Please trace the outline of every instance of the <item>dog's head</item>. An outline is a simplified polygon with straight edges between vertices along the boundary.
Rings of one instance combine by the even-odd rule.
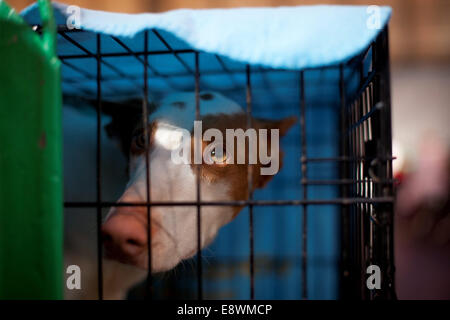
[[[149,170],[150,198],[152,202],[195,202],[197,198],[197,175],[200,183],[200,200],[207,202],[216,202],[248,199],[249,180],[252,189],[261,188],[267,184],[280,167],[282,155],[278,147],[278,138],[284,135],[295,122],[295,117],[276,121],[257,119],[248,120],[242,109],[238,105],[217,93],[209,93],[201,94],[201,122],[194,125],[195,115],[195,96],[192,92],[173,95],[163,100],[159,108],[151,117],[147,130],[140,129],[134,134],[130,148],[130,180],[118,203],[147,202],[147,157],[149,161]],[[194,256],[197,250],[197,209],[196,205],[180,206],[151,206],[151,231],[152,273],[172,269],[182,260]],[[148,268],[148,231],[147,206],[119,206],[112,208],[102,228],[104,244],[108,257],[143,268]],[[206,246],[214,239],[220,227],[228,223],[238,214],[242,207],[238,206],[209,206],[201,206],[201,246]],[[145,133],[148,133],[148,144],[146,138]]]

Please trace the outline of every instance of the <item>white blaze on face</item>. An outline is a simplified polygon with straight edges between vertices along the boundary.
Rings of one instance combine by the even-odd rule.
[[[150,174],[150,193],[151,201],[175,202],[180,201],[196,202],[197,198],[197,181],[194,169],[189,163],[190,157],[183,156],[186,161],[172,161],[171,154],[190,140],[190,133],[194,124],[196,112],[196,94],[191,92],[182,92],[168,95],[160,101],[159,107],[149,118],[149,122],[157,123],[153,135],[153,142],[149,152]],[[156,272],[168,270],[174,267],[182,260],[192,257],[197,251],[197,206],[151,206],[152,230],[152,272]],[[145,153],[138,156],[130,156],[130,174],[131,178],[124,193],[118,202],[147,202],[147,188],[146,157]],[[209,206],[202,206],[201,211],[201,243],[203,247],[210,243],[216,235],[219,228],[230,221],[234,214],[232,207],[221,206],[217,207]],[[218,93],[206,93],[200,92],[200,115],[215,114],[233,114],[242,113],[243,109],[235,102]],[[213,183],[202,180],[200,184],[201,201],[224,201],[231,200],[229,184],[225,176],[220,182]],[[131,263],[143,268],[148,268],[148,257],[146,249],[139,257],[133,257]],[[111,215],[118,213],[122,210],[118,207],[111,210]],[[147,217],[141,217],[144,222]]]
[[[166,124],[158,125],[154,135],[155,142],[149,154],[150,166],[151,201],[166,201],[170,202],[183,201],[195,202],[197,198],[196,177],[194,170],[189,164],[176,164],[171,159],[172,148],[180,144],[181,137],[179,128]],[[155,233],[152,237],[152,271],[156,272],[168,270],[175,266],[182,260],[192,257],[197,252],[197,206],[154,206],[152,210],[152,221],[156,221],[157,227]],[[202,223],[201,234],[202,248],[210,243],[216,235],[219,228],[230,221],[234,215],[231,207],[216,207],[206,206],[201,208],[201,219]],[[134,164],[134,169],[131,175],[131,179],[124,194],[121,198],[121,202],[136,201],[146,201],[146,175],[145,154],[130,159]],[[220,201],[231,200],[228,191],[230,187],[224,178],[220,183],[201,182],[200,192],[202,201]],[[142,268],[147,266],[147,255],[139,263]]]

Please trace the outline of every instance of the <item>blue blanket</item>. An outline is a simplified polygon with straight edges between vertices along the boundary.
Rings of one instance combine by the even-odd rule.
[[[379,7],[379,11],[372,11],[366,6],[338,6],[321,5],[317,6],[282,7],[274,8],[248,8],[199,10],[183,9],[159,13],[131,14],[122,14],[82,9],[79,22],[82,29],[118,36],[133,37],[143,30],[153,28],[167,31],[188,44],[192,48],[225,56],[242,62],[276,68],[299,69],[329,65],[347,61],[367,47],[389,20],[391,12],[390,7]],[[70,15],[67,11],[67,4],[53,3],[58,12],[58,23],[66,24],[66,17]],[[22,13],[28,21],[36,21],[36,6],[32,5]]]

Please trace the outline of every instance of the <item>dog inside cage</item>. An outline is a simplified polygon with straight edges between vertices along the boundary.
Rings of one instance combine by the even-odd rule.
[[[187,49],[174,50],[173,39],[155,30],[145,31],[140,36],[143,52],[141,57],[128,45],[126,39],[93,35],[95,46],[91,51],[77,42],[82,32],[60,28],[60,40],[83,50],[83,55],[60,56],[64,68],[80,74],[84,85],[87,80],[72,60],[92,57],[97,73],[85,100],[67,95],[64,100],[76,107],[67,113],[77,113],[80,105],[97,112],[96,120],[91,115],[92,131],[87,136],[98,136],[90,155],[96,154],[97,170],[91,177],[92,199],[78,199],[68,191],[65,201],[68,227],[74,232],[72,220],[80,219],[83,210],[97,213],[84,216],[91,221],[91,243],[96,242],[96,256],[92,254],[88,263],[97,275],[97,289],[86,294],[100,297],[119,298],[136,282],[144,281],[130,293],[136,297],[154,294],[161,298],[275,298],[333,298],[339,295],[338,283],[348,281],[346,294],[366,293],[364,277],[356,274],[354,262],[362,266],[375,261],[390,269],[392,251],[385,242],[374,243],[374,232],[379,232],[381,239],[390,237],[389,228],[375,222],[392,212],[392,192],[383,193],[375,191],[392,184],[392,176],[385,164],[393,159],[389,151],[380,156],[372,146],[389,136],[379,137],[383,109],[379,83],[388,72],[376,58],[386,50],[386,31],[361,54],[347,64],[301,71],[268,69],[235,62],[219,56]],[[222,137],[228,138],[227,130],[259,130],[255,150],[270,146],[268,161],[256,160],[253,165],[230,161],[240,149],[237,135],[230,143],[204,137],[209,129],[218,130]],[[193,122],[201,123],[202,143],[213,159],[213,164],[193,164],[196,138],[189,138],[186,163],[173,165],[172,151],[181,143],[180,127],[194,135]],[[285,241],[297,243],[284,253],[277,254],[261,248],[262,242],[277,236],[270,226],[274,219],[296,224],[286,229]],[[115,82],[102,75],[107,72],[133,85],[139,83],[144,99],[132,98],[103,96]],[[270,282],[277,277],[290,281],[291,293],[261,292],[255,282]],[[103,168],[106,144],[115,143],[124,160],[121,168]],[[214,254],[232,234],[237,232],[243,249],[223,257]],[[75,140],[81,136],[77,135],[65,144],[65,161],[83,163],[71,153],[86,154]],[[114,196],[103,188],[111,169],[124,175]],[[119,293],[110,290],[115,284],[109,273],[123,281],[129,278],[116,275],[121,267],[116,262],[127,264],[124,273],[133,273]],[[349,266],[339,264],[340,258],[336,253],[340,237],[352,244],[348,249]],[[308,277],[319,277],[319,272],[326,274],[328,287],[325,293],[313,285],[308,286]],[[173,60],[179,69],[162,75],[161,64],[151,66],[162,57]],[[275,139],[264,142],[260,132],[275,130],[282,139],[281,147],[273,148]],[[211,290],[205,280],[220,283],[221,272],[228,283],[228,289]],[[248,292],[239,292],[232,279],[248,276]],[[102,53],[102,44],[108,41],[123,49],[123,53]],[[122,75],[121,63],[140,71],[140,78]],[[164,92],[151,92],[154,78],[171,89]],[[245,156],[250,162],[252,135],[246,137]],[[68,176],[75,173],[78,179],[87,173],[68,165]],[[372,217],[365,221],[358,220],[363,211]],[[214,85],[220,80],[228,82],[218,90]],[[361,236],[359,228],[372,230],[370,234]],[[319,127],[311,126],[320,119],[327,124]],[[227,229],[222,241],[219,230],[222,226]],[[165,47],[165,51],[154,51],[152,45]],[[273,169],[268,175],[261,174],[262,169]],[[342,233],[343,226],[356,228]],[[77,85],[74,77],[69,85]]]
[[[40,1],[41,13],[37,4],[23,11],[23,28],[34,41],[44,41],[43,52],[36,61],[48,60],[49,71],[29,71],[42,88],[35,98],[48,108],[48,115],[32,128],[39,152],[45,152],[35,166],[44,166],[35,180],[44,185],[31,191],[39,213],[32,218],[49,222],[50,229],[29,229],[29,238],[42,240],[42,270],[51,265],[47,277],[40,278],[53,297],[75,300],[175,300],[267,300],[396,299],[394,219],[396,184],[393,171],[389,37],[390,8],[381,7],[379,28],[360,27],[366,13],[363,6],[334,6],[216,10],[182,10],[152,15],[130,15],[81,9],[80,25],[65,4]],[[326,41],[327,34],[312,17],[336,18],[336,41]],[[285,34],[285,29],[303,26],[300,17],[314,28],[294,39]],[[248,26],[260,25],[270,17],[279,22],[257,30]],[[236,27],[223,27],[230,19],[236,22]],[[62,270],[64,281],[54,275]],[[347,19],[348,27],[338,22]]]

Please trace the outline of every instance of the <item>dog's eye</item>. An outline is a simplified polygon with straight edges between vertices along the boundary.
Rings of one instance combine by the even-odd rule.
[[[218,152],[217,154],[216,149],[213,149],[210,154],[211,155],[211,159],[217,164],[223,164],[226,162],[227,158],[226,152],[224,151],[222,151],[220,155]]]
[[[146,146],[145,132],[146,131],[142,130],[133,137],[132,149],[134,150],[131,150],[137,152],[140,151],[145,150]]]
[[[145,148],[146,144],[145,134],[143,133],[139,135],[136,140],[136,146],[139,148],[143,148],[141,149]]]

